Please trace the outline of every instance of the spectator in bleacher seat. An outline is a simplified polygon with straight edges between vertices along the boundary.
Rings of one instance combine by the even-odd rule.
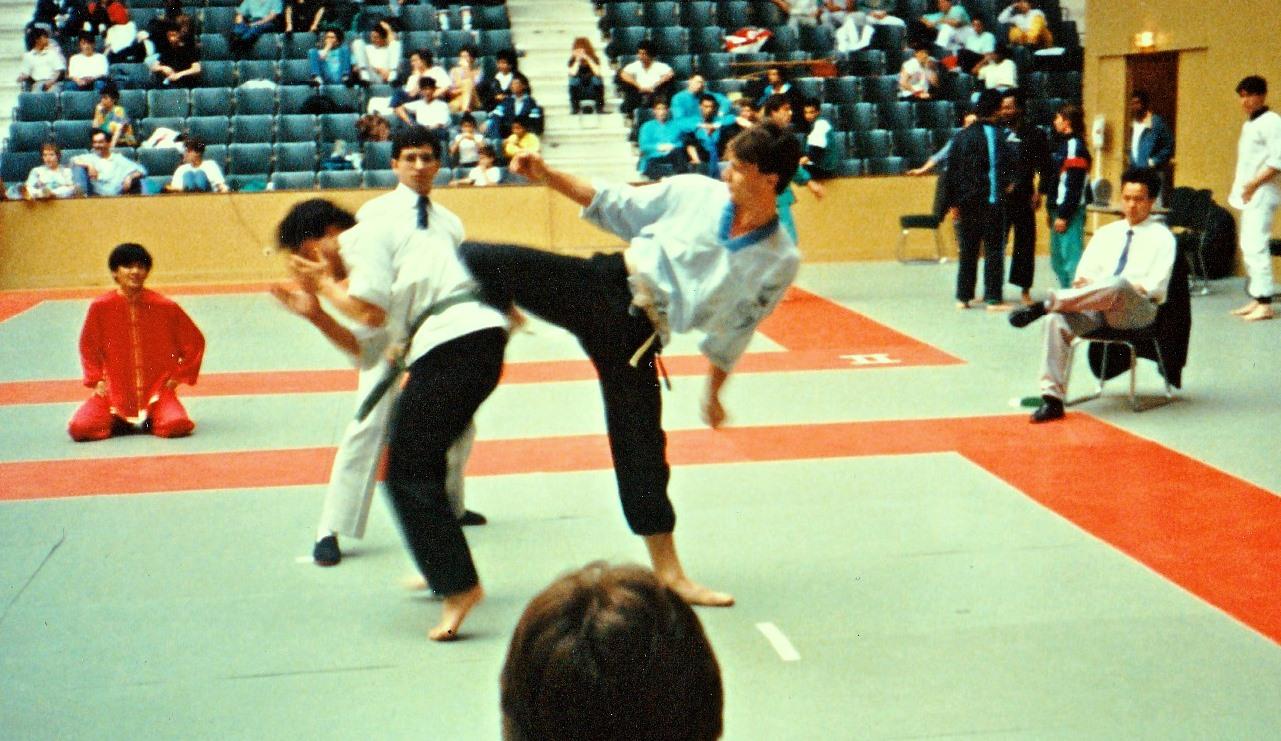
[[[771,0],[771,2],[787,15],[787,23],[794,30],[798,30],[801,25],[812,27],[817,25],[820,9],[818,0]]]
[[[479,50],[474,46],[469,45],[463,47],[459,52],[457,63],[449,72],[449,84],[446,91],[451,110],[460,113],[482,109],[479,92],[484,81],[484,73],[479,63]]]
[[[688,159],[683,146],[685,127],[671,118],[669,104],[661,98],[652,106],[653,118],[640,126],[638,137],[640,156],[638,163],[638,171],[649,180],[657,180],[665,174],[678,174],[687,171]]]
[[[104,52],[111,64],[144,62],[155,50],[154,44],[145,33],[140,33],[135,22],[131,18],[125,5],[117,0],[114,0],[106,7],[110,23],[104,34]]]
[[[874,24],[866,14],[861,12],[847,13],[844,21],[835,33],[835,52],[842,54],[850,54],[870,47],[874,33]]]
[[[1066,104],[1057,111],[1053,121],[1054,136],[1050,152],[1050,172],[1058,174],[1047,183],[1043,178],[1041,188],[1046,198],[1046,206],[1051,227],[1050,236],[1051,266],[1062,288],[1071,287],[1084,246],[1084,226],[1086,206],[1090,201],[1088,180],[1092,159],[1083,136],[1084,128],[1084,112],[1078,104]]]
[[[765,76],[766,84],[761,95],[757,99],[757,107],[763,107],[772,96],[782,96],[787,100],[790,110],[793,114],[792,127],[799,127],[803,121],[801,111],[803,103],[803,98],[793,84],[787,80],[783,68],[776,65],[772,65],[766,68]]]
[[[60,30],[63,39],[73,38],[86,33],[91,35],[96,39],[102,36],[111,23],[107,15],[105,0],[73,0],[62,3],[61,7],[64,20]]]
[[[529,80],[521,73],[516,73],[511,82],[508,93],[496,108],[492,110],[486,123],[486,133],[491,137],[503,139],[510,135],[512,122],[518,118],[525,118],[526,128],[537,134],[542,134],[544,127],[543,112],[541,107],[529,92]]]
[[[674,82],[674,72],[670,66],[655,58],[653,45],[646,39],[638,44],[637,59],[622,68],[618,75],[617,84],[623,95],[621,112],[629,117],[636,108],[651,107],[658,98],[666,100],[670,99]]]
[[[464,113],[460,119],[459,132],[449,145],[449,154],[451,159],[456,167],[468,167],[475,166],[479,159],[479,149],[486,143],[477,129],[477,123],[471,113]]]
[[[356,125],[357,133],[357,140],[361,143],[390,141],[391,137],[390,124],[387,119],[378,114],[371,113],[363,115],[359,118]]]
[[[868,21],[874,25],[907,26],[906,21],[896,14],[896,0],[859,0],[857,8],[867,15]]]
[[[986,30],[984,20],[976,15],[971,21],[971,32],[964,41],[962,48],[957,51],[957,69],[976,75],[980,65],[984,64],[987,60],[988,55],[994,52],[997,46],[995,36],[990,31]]]
[[[352,62],[351,51],[344,43],[343,31],[336,29],[327,29],[320,38],[318,47],[307,50],[311,78],[315,85],[332,84],[348,84],[352,82]]]
[[[575,739],[715,741],[722,735],[723,692],[719,666],[697,615],[678,595],[663,585],[650,570],[635,566],[612,567],[598,562],[560,577],[530,601],[515,628],[501,674],[502,738],[506,741],[559,741]]]
[[[95,131],[92,136],[92,152],[81,155],[74,159],[72,163],[85,169],[89,182],[89,194],[96,196],[115,196],[127,193],[138,193],[146,172],[139,164],[114,151],[112,141],[103,131]]]
[[[195,23],[192,17],[184,12],[181,0],[165,0],[165,6],[162,14],[154,17],[148,22],[146,30],[149,40],[153,42],[157,54],[164,53],[167,43],[167,30],[171,27],[177,28],[185,43],[197,46],[197,36]]]
[[[447,103],[435,95],[437,87],[435,79],[425,75],[419,78],[420,98],[401,105],[395,108],[395,115],[407,125],[417,124],[431,130],[440,137],[443,131],[446,136],[452,121],[451,112]],[[415,118],[410,121],[410,113]]]
[[[498,51],[495,56],[496,72],[492,78],[484,82],[481,91],[482,105],[487,110],[492,110],[507,97],[511,81],[518,72],[518,61],[514,50],[507,49]]]
[[[185,148],[183,162],[175,171],[171,181],[163,188],[167,192],[214,192],[225,193],[230,191],[220,167],[215,161],[203,159],[206,146],[204,141],[197,137],[190,137],[185,140]]]
[[[102,132],[108,136],[112,147],[120,145],[136,146],[136,139],[133,124],[126,111],[119,103],[120,94],[114,84],[107,84],[102,88],[98,105],[95,107],[92,125],[95,130]]]
[[[32,168],[23,187],[23,197],[30,200],[59,199],[76,196],[78,188],[71,168],[61,165],[61,150],[55,142],[45,142],[41,147],[42,165]],[[0,188],[0,193],[5,189]]]
[[[984,89],[995,89],[1003,92],[1018,87],[1018,71],[1016,63],[1009,56],[1009,50],[1006,43],[1002,42],[997,44],[992,52],[986,56],[983,62],[976,66],[974,74],[983,85]]]
[[[1281,206],[1281,116],[1266,105],[1268,82],[1263,76],[1251,75],[1241,79],[1235,89],[1246,120],[1241,129],[1234,178],[1227,201],[1230,206],[1241,211],[1239,243],[1248,279],[1246,288],[1251,300],[1230,313],[1249,322],[1274,319],[1275,313],[1272,305],[1275,288],[1269,242],[1276,213]]]
[[[715,92],[707,90],[705,78],[700,74],[696,73],[687,80],[686,89],[677,93],[672,98],[670,102],[671,117],[678,122],[686,121],[695,122],[701,115],[701,100],[706,95],[710,95],[716,100],[718,116],[724,116],[729,115],[733,108],[729,99],[725,96]]]
[[[435,81],[437,90],[447,89],[449,84],[449,77],[442,68],[434,63],[434,56],[431,50],[423,48],[411,52],[408,61],[408,69],[403,85],[393,90],[390,103],[393,109],[403,104],[421,99],[420,81],[424,76],[429,77]]]
[[[481,143],[477,150],[477,164],[469,170],[466,178],[455,180],[451,184],[458,185],[462,184],[483,187],[501,184],[501,171],[496,164],[496,155],[492,146],[487,143]]]
[[[589,39],[585,37],[576,37],[573,42],[568,63],[569,93],[572,114],[579,114],[582,101],[593,101],[597,113],[604,112],[604,93],[603,70],[600,60]]]
[[[365,84],[395,84],[401,61],[402,51],[401,44],[393,27],[385,19],[370,29],[368,42],[358,38],[352,40],[352,57],[357,79]],[[430,67],[430,62],[425,61]]]
[[[165,32],[166,42],[155,63],[151,68],[157,84],[162,87],[194,87],[201,84],[202,72],[199,51],[195,45],[183,37],[180,29],[175,26],[167,28]]]
[[[700,172],[714,178],[720,178],[720,158],[722,129],[733,121],[733,117],[723,115],[720,111],[719,101],[711,94],[704,94],[700,99],[700,107],[698,117],[686,124],[689,128],[686,151],[695,172]],[[682,123],[682,119],[677,119],[678,124]]]
[[[723,127],[718,145],[718,158],[723,162],[726,158],[726,150],[730,141],[741,132],[752,127],[756,123],[758,116],[758,111],[752,100],[745,96],[738,99],[736,104],[737,114],[734,119]]]
[[[79,52],[68,59],[67,78],[62,85],[64,90],[98,91],[109,82],[109,66],[106,56],[96,51],[94,37],[89,34],[82,34],[78,40]]]
[[[32,49],[23,54],[17,79],[23,90],[48,91],[56,91],[67,65],[66,61],[60,51],[51,44],[49,31],[37,27],[30,34],[32,41]]]
[[[919,44],[914,48],[912,56],[904,60],[900,68],[898,80],[898,97],[902,99],[928,100],[932,98],[939,83],[938,62],[930,56],[929,46]]]
[[[1129,107],[1131,134],[1126,152],[1127,166],[1132,167],[1144,167],[1156,170],[1163,178],[1163,193],[1168,179],[1168,167],[1174,153],[1174,136],[1163,117],[1151,111],[1149,94],[1144,90],[1135,90],[1130,96]]]
[[[820,11],[819,16],[820,22],[829,26],[834,30],[839,28],[844,24],[845,20],[857,10],[857,0],[820,0]]]
[[[813,179],[805,168],[798,167],[788,186],[777,195],[776,202],[780,224],[792,238],[793,242],[798,242],[798,234],[791,208],[797,199],[791,185],[805,185],[816,198],[821,200],[825,194],[825,189],[818,181]],[[771,95],[762,108],[763,114],[761,118],[793,134],[799,129],[793,123],[794,117],[790,99],[782,95]]]
[[[236,15],[229,37],[231,52],[237,56],[244,56],[250,51],[260,36],[277,28],[284,9],[282,0],[242,0],[236,11]]]
[[[998,17],[998,23],[1014,26],[1009,31],[1008,39],[1010,43],[1040,48],[1053,46],[1053,39],[1045,13],[1028,0],[1017,0],[1001,11]]]
[[[909,31],[909,39],[912,44],[924,43],[931,44],[936,48],[939,57],[947,56],[958,49],[969,32],[970,17],[963,5],[952,0],[937,0],[937,11],[925,14],[911,24]]]
[[[524,117],[518,117],[511,122],[511,133],[503,142],[505,158],[509,160],[522,152],[538,153],[541,148],[541,143],[538,135],[530,130],[530,122]]]
[[[284,29],[285,33],[300,32],[317,32],[326,13],[326,5],[324,0],[288,0],[285,4]]]
[[[803,115],[807,125],[805,153],[801,160],[801,166],[807,170],[812,178],[819,180],[829,179],[834,176],[841,162],[842,154],[841,148],[835,143],[839,135],[830,122],[822,118],[820,101],[815,98],[809,98],[804,101]]]
[[[1044,183],[1052,178],[1049,147],[1042,129],[1026,118],[1023,94],[1017,88],[1005,91],[999,114],[1002,123],[1010,133],[1007,139],[1014,147],[1016,159],[1016,170],[1013,189],[1006,195],[1006,213],[1007,233],[1013,230],[1013,242],[1009,271],[1009,282],[1020,288],[1024,305],[1031,303],[1030,289],[1034,280],[1037,217],[1042,198],[1036,182]]]

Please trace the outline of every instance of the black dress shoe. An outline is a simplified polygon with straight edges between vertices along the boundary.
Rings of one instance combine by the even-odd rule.
[[[336,535],[331,534],[322,538],[316,542],[313,551],[313,559],[316,565],[325,567],[337,565],[341,561],[342,555],[339,548]]]
[[[479,513],[469,510],[465,510],[464,514],[458,520],[459,524],[463,526],[477,526],[487,524],[487,519]]]
[[[1010,313],[1008,320],[1011,325],[1017,328],[1021,328],[1025,327],[1034,321],[1044,316],[1048,311],[1043,303],[1035,303],[1030,305],[1021,307],[1014,310]]]
[[[1043,402],[1041,406],[1034,411],[1030,420],[1033,423],[1041,423],[1060,419],[1065,416],[1065,411],[1063,401],[1055,397],[1044,395],[1042,397]]]

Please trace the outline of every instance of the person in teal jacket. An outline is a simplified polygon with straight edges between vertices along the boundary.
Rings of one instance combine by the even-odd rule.
[[[638,138],[641,157],[638,163],[638,171],[648,179],[656,180],[661,178],[668,167],[673,171],[666,174],[684,173],[687,163],[687,158],[684,148],[684,136],[688,129],[671,118],[669,104],[661,99],[653,105],[654,118],[641,125]]]

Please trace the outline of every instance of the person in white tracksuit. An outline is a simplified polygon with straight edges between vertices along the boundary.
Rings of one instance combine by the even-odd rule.
[[[1275,315],[1271,304],[1275,288],[1269,246],[1272,223],[1281,201],[1281,116],[1266,106],[1267,83],[1264,78],[1251,75],[1242,80],[1235,89],[1248,120],[1243,124],[1238,146],[1238,158],[1233,185],[1228,198],[1229,205],[1241,211],[1239,241],[1249,281],[1246,289],[1252,300],[1231,312],[1246,321],[1271,320]]]

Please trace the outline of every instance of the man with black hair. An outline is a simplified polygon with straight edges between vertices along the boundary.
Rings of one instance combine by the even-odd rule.
[[[1007,141],[1013,146],[1016,169],[1012,188],[1006,196],[1006,230],[1003,241],[1012,230],[1013,242],[1008,281],[1020,288],[1023,304],[1031,303],[1030,289],[1034,281],[1037,217],[1042,199],[1041,190],[1037,188],[1038,177],[1043,185],[1052,178],[1049,147],[1046,137],[1039,127],[1027,120],[1021,91],[1008,89],[1004,94],[998,114],[1002,123],[1009,131]]]
[[[66,68],[66,62],[58,47],[51,44],[49,32],[45,28],[36,27],[29,34],[31,49],[25,52],[21,60],[17,80],[23,90],[46,91],[56,91]]]
[[[178,304],[144,286],[153,265],[152,255],[137,243],[123,243],[112,250],[107,264],[118,287],[91,302],[80,336],[79,346],[85,385],[95,392],[74,414],[67,430],[75,442],[99,440],[140,429],[160,437],[180,437],[190,434],[195,426],[174,392],[179,383],[196,384],[206,343],[201,332]]]
[[[528,131],[541,135],[544,129],[543,111],[540,105],[532,96],[529,80],[522,73],[515,73],[512,79],[507,93],[491,112],[485,126],[487,135],[492,138],[505,139],[511,135],[512,122],[519,118],[525,118]]]
[[[365,274],[376,268],[385,274],[388,264],[404,247],[404,232],[424,231],[427,245],[438,251],[453,251],[463,239],[463,225],[453,213],[429,201],[435,175],[439,168],[440,144],[433,134],[419,126],[399,131],[392,141],[392,168],[400,182],[395,189],[367,202],[355,215],[355,221],[372,226],[360,233],[364,237],[359,247],[345,254],[354,262],[358,257],[362,265],[344,264],[341,273],[360,266]],[[348,423],[333,462],[312,558],[320,566],[337,565],[342,557],[338,536],[363,538],[379,464],[398,390],[394,387],[367,409],[367,414]],[[463,500],[463,472],[475,435],[475,426],[468,425],[447,453],[446,492],[453,515],[462,525],[481,525],[486,523],[484,516],[466,509]],[[334,341],[337,346],[349,354],[360,370],[357,391],[357,410],[383,378],[382,349],[397,337],[386,334],[369,336],[359,348]],[[373,290],[357,286],[360,296]],[[289,299],[289,294],[277,292],[278,298]],[[340,286],[330,289],[338,296]]]
[[[1247,321],[1271,320],[1275,315],[1272,305],[1274,286],[1269,243],[1272,223],[1281,201],[1281,116],[1266,106],[1267,82],[1263,77],[1252,75],[1241,80],[1236,89],[1243,110],[1247,117],[1239,138],[1237,163],[1234,180],[1228,199],[1229,205],[1241,211],[1239,241],[1249,281],[1247,291],[1252,300],[1231,312]]]
[[[1051,290],[1045,301],[1016,309],[1008,319],[1018,329],[1047,316],[1041,379],[1042,405],[1032,414],[1031,421],[1038,424],[1064,417],[1064,399],[1074,339],[1105,326],[1117,329],[1141,329],[1155,322],[1158,309],[1165,300],[1176,254],[1175,237],[1160,219],[1151,216],[1160,188],[1160,177],[1150,169],[1131,168],[1123,174],[1121,196],[1123,219],[1104,226],[1095,233],[1078,264],[1072,288]]]
[[[643,40],[638,44],[636,60],[623,67],[619,72],[616,79],[617,86],[624,97],[620,110],[625,116],[630,116],[635,109],[643,107],[651,107],[657,98],[670,99],[674,82],[674,72],[670,66],[655,58],[653,44],[648,40]]]
[[[806,151],[801,163],[813,178],[821,180],[833,177],[841,163],[842,149],[836,142],[839,135],[829,121],[820,117],[821,105],[817,98],[807,98],[804,103],[803,116],[808,128],[806,135]]]
[[[695,172],[700,172],[714,178],[720,178],[719,141],[723,126],[733,119],[719,115],[719,103],[715,97],[709,94],[703,94],[699,100],[699,118],[687,123],[690,129],[687,135],[686,151]]]
[[[170,182],[163,189],[168,192],[214,192],[225,193],[229,191],[221,168],[215,161],[203,159],[207,144],[199,137],[189,137],[184,141],[185,150],[182,164],[176,169]]]
[[[724,182],[698,175],[679,175],[645,187],[592,183],[548,166],[539,155],[521,154],[512,162],[512,172],[547,186],[583,207],[584,219],[631,242],[626,252],[581,258],[510,245],[465,244],[461,255],[493,306],[517,306],[573,333],[597,369],[604,403],[606,424],[623,511],[632,531],[643,537],[659,580],[691,604],[728,606],[734,598],[696,583],[685,574],[674,545],[675,515],[666,492],[670,474],[662,425],[657,355],[673,331],[701,330],[707,334],[700,348],[710,361],[702,418],[714,429],[727,417],[720,401],[721,390],[760,322],[774,309],[798,273],[800,254],[790,236],[780,228],[775,199],[787,186],[798,167],[801,146],[788,130],[764,123],[740,134],[729,145]]]
[[[1164,118],[1151,110],[1149,94],[1144,90],[1136,90],[1131,93],[1128,107],[1130,131],[1129,145],[1126,151],[1127,166],[1152,168],[1163,174],[1174,154],[1174,138]]]
[[[1008,310],[1003,298],[1004,271],[1005,197],[1013,188],[1016,170],[1014,157],[999,119],[1003,95],[995,90],[984,90],[975,107],[977,122],[955,134],[949,154],[949,166],[942,177],[943,201],[956,225],[959,257],[955,298],[959,309],[970,308],[974,295],[980,250],[984,259],[984,300],[990,311]]]

